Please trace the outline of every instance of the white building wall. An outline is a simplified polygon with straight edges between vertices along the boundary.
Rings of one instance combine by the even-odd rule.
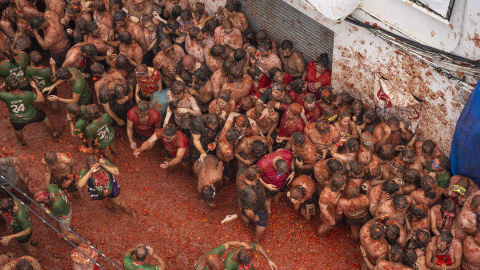
[[[433,139],[443,152],[449,154],[456,122],[463,108],[462,104],[459,100],[458,92],[460,87],[457,81],[450,80],[422,62],[397,49],[383,40],[373,35],[367,30],[344,21],[339,23],[330,20],[301,0],[283,0],[313,19],[332,30],[335,34],[334,49],[332,60],[332,85],[337,92],[345,90],[350,91],[355,97],[361,98],[369,104],[373,104],[373,84],[374,72],[377,72],[389,80],[391,84],[412,94],[424,101],[424,108],[418,129],[423,131],[423,139]],[[220,5],[224,5],[225,0],[218,0],[205,2],[209,11],[214,11]],[[473,48],[467,43],[474,44],[472,40],[462,35],[461,39],[465,42],[465,51],[476,50],[480,53],[477,46]],[[463,15],[464,20],[478,21],[480,17],[472,11],[475,16],[468,14]],[[476,32],[476,27],[470,36],[474,36]],[[364,11],[356,10],[353,15]],[[290,39],[295,43],[295,36]],[[429,28],[428,25],[424,25],[425,29]],[[453,31],[447,26],[448,31]],[[388,0],[392,1],[402,1],[400,0]]]

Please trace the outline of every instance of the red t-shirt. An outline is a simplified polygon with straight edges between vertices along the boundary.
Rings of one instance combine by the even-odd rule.
[[[133,122],[135,130],[138,134],[149,137],[152,136],[155,131],[155,125],[159,124],[161,121],[161,116],[158,111],[153,108],[149,108],[148,115],[148,121],[145,123],[141,123],[137,112],[137,107],[132,107],[134,108],[130,109],[127,115],[127,119]]]
[[[157,130],[155,134],[162,142],[166,150],[175,158],[177,154],[177,150],[183,148],[187,149],[186,150],[184,156],[185,158],[188,154],[188,149],[189,141],[185,134],[179,131],[177,131],[175,139],[169,142],[165,141],[162,136],[164,128],[161,129]]]
[[[280,121],[278,133],[279,138],[280,137],[291,137],[292,134],[296,132],[303,132],[305,127],[305,123],[302,118],[299,117],[299,118],[296,122],[292,123],[287,123],[287,120],[286,113],[284,113]]]
[[[315,61],[311,61],[306,68],[307,74],[305,81],[311,84],[308,84],[307,91],[315,94],[318,100],[320,98],[320,94],[318,90],[319,89],[314,88],[312,84],[316,82],[320,82],[322,87],[325,86],[330,86],[331,84],[331,71],[327,68],[320,76],[316,77]]]
[[[255,86],[252,82],[251,88],[249,94],[249,95],[257,93],[260,89],[267,87],[270,83],[270,79],[264,74],[262,74],[262,76],[259,81],[258,86]]]
[[[293,79],[290,74],[286,73],[285,72],[283,78],[283,82],[284,82],[286,86],[290,85],[290,84],[293,80]],[[268,87],[269,88],[273,87],[272,86],[273,81],[272,83],[271,81]]]
[[[286,174],[278,175],[273,163],[274,159],[279,156],[288,163],[289,169],[293,158],[293,153],[287,150],[280,150],[275,152],[274,152],[265,156],[259,160],[257,164],[260,168],[261,172],[261,177],[264,182],[268,184],[273,184],[276,188],[280,189],[284,186],[289,175],[290,169]]]

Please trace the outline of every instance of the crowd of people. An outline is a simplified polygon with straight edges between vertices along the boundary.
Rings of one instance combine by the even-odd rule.
[[[238,1],[229,0],[213,14],[208,14],[203,3],[184,0],[115,0],[71,1],[0,0],[0,73],[4,82],[1,86],[0,98],[7,106],[16,138],[21,146],[28,145],[22,131],[34,122],[43,122],[55,142],[64,134],[35,103],[43,103],[66,118],[69,124],[69,136],[75,136],[87,154],[85,161],[73,159],[69,154],[51,151],[44,153],[42,163],[45,169],[43,191],[32,194],[28,187],[30,178],[19,157],[0,158],[0,174],[7,180],[2,180],[0,212],[5,213],[13,233],[0,239],[5,246],[14,238],[28,255],[9,262],[0,269],[41,269],[33,236],[34,227],[24,203],[29,203],[28,196],[43,205],[60,223],[59,229],[66,239],[79,247],[72,255],[75,269],[94,269],[95,264],[77,250],[97,256],[70,228],[72,213],[67,197],[79,199],[79,188],[87,187],[91,200],[101,200],[109,210],[116,205],[135,218],[134,213],[123,198],[116,178],[120,173],[114,158],[120,154],[133,155],[139,159],[160,140],[167,160],[158,166],[168,171],[181,166],[194,173],[198,182],[199,197],[211,207],[215,207],[215,195],[228,185],[236,184],[239,215],[245,226],[254,225],[255,231],[251,243],[227,242],[217,247],[198,260],[193,269],[251,269],[251,252],[257,251],[263,255],[272,269],[277,268],[260,245],[275,202],[285,195],[298,215],[308,222],[320,215],[321,223],[316,233],[321,237],[344,218],[350,227],[352,240],[359,244],[364,260],[363,269],[480,269],[480,233],[478,229],[480,210],[480,193],[478,185],[468,177],[449,174],[449,160],[432,140],[420,140],[421,132],[412,133],[395,115],[381,121],[375,110],[346,92],[332,89],[329,57],[325,53],[308,63],[290,40],[276,41],[264,30],[252,31]],[[145,244],[126,251],[123,262],[125,269],[166,269],[166,263]],[[125,128],[132,153],[120,153],[115,146],[119,130]],[[158,266],[148,266],[144,261],[149,253],[158,261]],[[68,94],[59,93],[59,87],[66,87]],[[23,178],[18,175],[14,165],[22,172]]]

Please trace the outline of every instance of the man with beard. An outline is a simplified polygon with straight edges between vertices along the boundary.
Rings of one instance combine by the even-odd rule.
[[[167,94],[168,106],[164,122],[164,127],[168,124],[170,119],[173,113],[175,123],[181,130],[185,135],[190,135],[190,124],[193,118],[202,114],[200,109],[197,104],[196,100],[189,93],[185,93],[185,83],[178,81],[172,82],[172,84]]]
[[[213,98],[213,88],[212,83],[209,77],[205,68],[199,68],[193,72],[193,80],[192,87],[188,89],[189,93],[197,99],[197,104],[201,110],[201,111],[206,113]]]
[[[230,113],[236,111],[236,105],[235,101],[231,98],[231,92],[228,88],[224,90],[220,91],[217,98],[210,103],[208,112],[211,113],[217,114],[223,121],[226,120]],[[248,117],[251,118],[253,117]]]
[[[145,101],[140,101],[138,105],[129,110],[127,116],[127,134],[130,144],[131,149],[135,150],[137,146],[133,139],[134,136],[144,141],[151,137],[155,132],[155,131],[161,127],[161,115],[155,108],[151,107],[149,103]]]
[[[231,21],[226,18],[222,20],[222,25],[216,28],[214,34],[215,44],[227,46],[230,52],[238,49],[242,48],[243,44],[243,39],[242,32],[238,28],[234,27]]]
[[[253,165],[244,171],[237,174],[237,201],[241,211],[241,217],[245,226],[248,226],[252,222],[256,224],[255,233],[252,243],[259,243],[266,229],[268,218],[268,214],[265,208],[265,188],[260,182],[260,167]]]
[[[304,59],[301,53],[293,48],[293,43],[289,40],[284,40],[281,45],[279,52],[280,59],[282,63],[283,70],[294,78],[301,78],[304,72],[306,67]]]
[[[237,103],[243,98],[248,95],[251,88],[252,82],[252,78],[247,74],[243,75],[243,71],[241,67],[235,66],[229,69],[228,75],[226,83],[222,86],[222,90],[228,89],[232,91],[231,96],[235,101]]]
[[[373,135],[377,138],[377,142],[375,146],[376,149],[379,149],[382,145],[387,144],[392,144],[393,146],[397,146],[403,142],[412,140],[413,134],[405,128],[405,126],[396,116],[392,116],[385,122],[379,124],[375,127]]]

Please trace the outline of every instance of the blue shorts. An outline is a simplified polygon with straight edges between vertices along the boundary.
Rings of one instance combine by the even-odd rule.
[[[268,222],[268,214],[266,210],[265,209],[260,213],[256,214],[259,218],[260,219],[256,222],[252,219],[247,216],[245,212],[245,209],[242,209],[242,215],[246,217],[252,221],[257,225],[262,227],[266,227]]]

